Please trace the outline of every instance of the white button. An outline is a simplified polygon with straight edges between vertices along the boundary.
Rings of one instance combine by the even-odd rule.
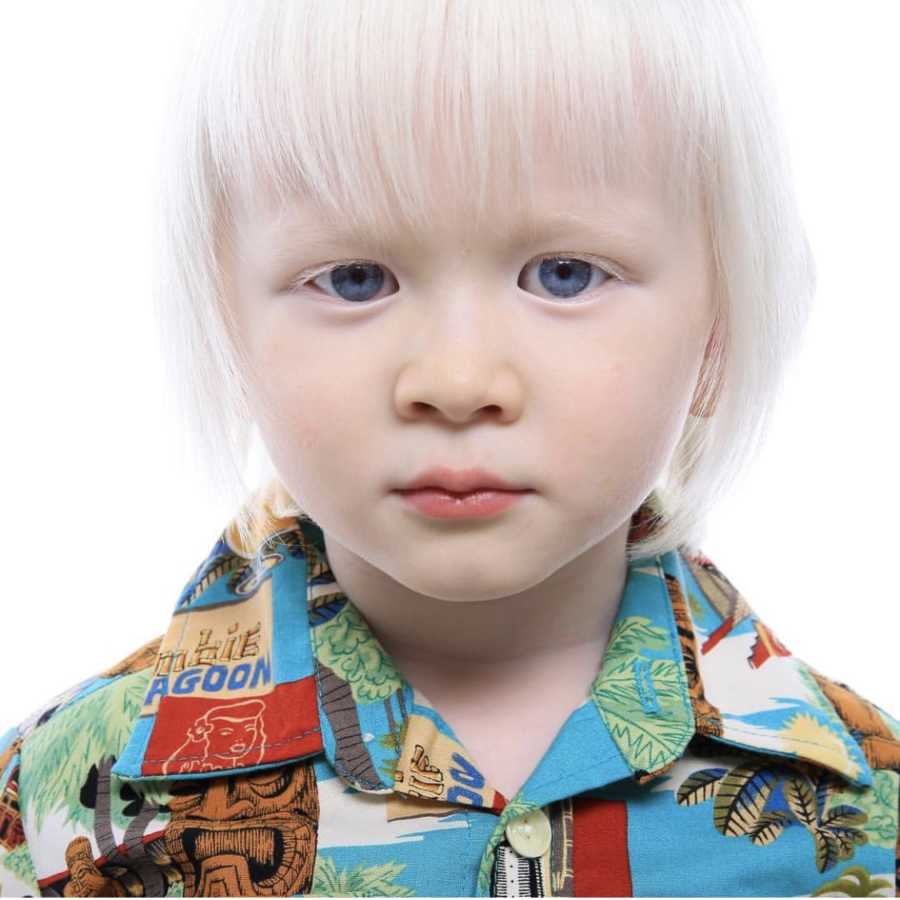
[[[509,821],[505,830],[506,837],[512,847],[519,855],[531,858],[541,857],[548,849],[551,841],[551,828],[549,820],[545,813],[539,809],[534,809]]]

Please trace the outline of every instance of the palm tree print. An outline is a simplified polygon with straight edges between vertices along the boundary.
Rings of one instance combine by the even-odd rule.
[[[0,852],[0,867],[7,869],[20,881],[34,889],[34,896],[40,895],[40,889],[37,883],[37,875],[29,851],[27,843],[22,843],[10,852]],[[6,896],[7,892],[3,889],[10,885],[5,885],[2,871],[0,871],[0,896]]]
[[[400,897],[412,896],[414,892],[410,887],[395,884],[394,881],[407,864],[391,861],[383,864],[366,867],[360,864],[352,869],[338,870],[333,858],[320,854],[317,858],[311,896],[377,896]]]
[[[165,887],[162,875],[148,851],[142,839],[148,824],[156,818],[164,808],[145,801],[145,797],[137,793],[129,784],[111,776],[110,771],[115,761],[115,756],[107,756],[92,766],[80,793],[80,802],[86,808],[94,810],[94,833],[100,852],[107,860],[107,865],[116,866],[133,873],[135,881],[139,882],[144,896],[158,896]],[[111,800],[112,789],[118,783],[120,788],[120,797],[126,804],[123,810],[123,816],[132,816],[124,835],[124,854],[120,852],[112,829]]]
[[[385,787],[393,782],[393,767],[386,780],[377,773],[361,732],[358,705],[379,702],[384,704],[392,735],[397,729],[391,706],[392,699],[396,694],[402,711],[402,679],[361,615],[342,593],[319,596],[309,611],[311,626],[310,632],[316,659],[316,676],[323,708],[335,738],[335,764],[339,773],[367,788]],[[399,752],[399,744],[391,747]]]
[[[47,817],[58,810],[64,811],[66,820],[86,831],[93,827],[94,810],[82,805],[81,792],[92,767],[107,753],[118,754],[126,744],[142,706],[151,670],[123,675],[60,710],[32,733],[22,750],[23,768],[30,773],[20,793],[20,803],[23,810],[27,809],[35,830],[40,832]],[[110,815],[117,826],[127,829],[130,819],[118,804],[113,804]],[[40,790],[31,793],[31,785],[40,785]]]
[[[884,889],[893,889],[891,882],[883,878],[872,878],[870,873],[862,866],[852,866],[845,869],[838,878],[821,885],[812,892],[810,896],[833,895],[837,893],[852,897],[884,896]]]
[[[675,801],[684,807],[713,800],[713,824],[717,831],[727,836],[748,836],[753,844],[763,846],[770,844],[782,834],[785,828],[798,823],[810,832],[814,841],[816,866],[819,872],[827,871],[839,861],[852,858],[856,846],[867,843],[868,836],[861,826],[868,820],[868,813],[847,803],[828,804],[836,785],[833,776],[823,769],[764,761],[759,763],[741,763],[732,768],[710,767],[695,771],[678,786]]]

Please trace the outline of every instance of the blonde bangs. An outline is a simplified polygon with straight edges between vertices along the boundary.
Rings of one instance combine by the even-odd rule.
[[[575,2],[561,6],[539,0],[405,4],[331,0],[327,3],[259,3],[230,5],[217,30],[203,29],[203,51],[192,58],[193,82],[200,92],[209,156],[226,199],[233,185],[247,197],[264,188],[280,198],[305,197],[330,221],[348,224],[366,236],[428,229],[436,212],[434,158],[442,159],[441,175],[457,185],[473,221],[480,221],[496,198],[515,197],[527,203],[533,192],[535,148],[544,148],[565,161],[568,176],[601,198],[604,187],[643,177],[641,148],[653,140],[652,156],[663,168],[668,204],[679,211],[698,196],[712,115],[703,79],[704,53],[702,34],[686,32],[676,40],[659,24],[649,35],[646,26],[665,14],[666,5]]]

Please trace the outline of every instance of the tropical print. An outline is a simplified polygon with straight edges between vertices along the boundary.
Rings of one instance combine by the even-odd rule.
[[[792,654],[708,557],[688,548],[631,562],[616,618],[587,699],[573,710],[515,797],[504,797],[426,696],[405,680],[331,573],[321,529],[307,514],[279,518],[274,509],[275,481],[253,496],[271,523],[242,542],[234,520],[227,524],[178,597],[166,632],[128,655],[117,665],[62,692],[0,737],[0,894],[24,896],[895,896],[898,882],[898,798],[900,794],[900,721]],[[632,539],[660,520],[652,493],[631,520]]]

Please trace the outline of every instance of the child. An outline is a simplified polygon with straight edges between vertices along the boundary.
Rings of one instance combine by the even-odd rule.
[[[747,14],[736,0],[373,3],[359,0],[209,4],[188,52],[164,161],[160,299],[184,404],[215,478],[239,485],[251,438],[260,442],[267,467],[182,589],[163,634],[50,701],[0,738],[2,891],[62,896],[352,895],[357,896],[894,895],[900,721],[794,655],[697,545],[708,509],[758,448],[784,370],[800,339],[815,281],[772,98]]]

